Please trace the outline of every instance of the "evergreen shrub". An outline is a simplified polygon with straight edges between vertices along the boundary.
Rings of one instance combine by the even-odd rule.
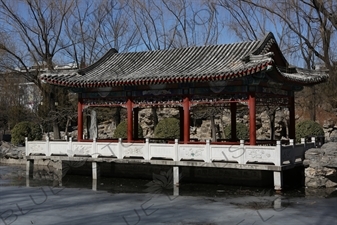
[[[22,121],[24,122],[17,123],[13,128],[11,132],[12,138],[11,137],[11,142],[16,145],[24,145],[25,143],[25,137],[29,138],[28,139],[28,141],[41,140],[42,138],[42,132],[38,124],[26,121]]]
[[[305,121],[304,121],[297,123],[295,128],[296,134],[296,142],[300,142],[301,140],[301,138],[313,137],[324,136],[324,132],[322,126],[316,122],[311,120],[307,120]]]
[[[115,129],[113,137],[116,138],[127,138],[127,121],[122,121],[121,123],[117,125],[116,129]],[[143,138],[143,131],[142,127],[138,124],[138,138]]]
[[[154,131],[154,137],[156,138],[175,139],[179,139],[180,137],[180,129],[179,120],[175,118],[166,118],[164,119],[159,121]]]
[[[249,138],[249,134],[248,127],[245,125],[241,123],[236,123],[236,135],[237,139],[242,140],[248,139]],[[231,139],[231,126],[229,125],[230,126],[226,126],[224,130],[226,140],[227,139]]]

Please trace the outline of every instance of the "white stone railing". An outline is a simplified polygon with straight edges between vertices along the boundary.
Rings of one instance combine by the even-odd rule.
[[[101,157],[111,157],[119,159],[132,158],[142,158],[145,160],[160,159],[164,159],[176,161],[190,160],[194,161],[213,162],[226,162],[242,164],[253,163],[269,163],[278,166],[303,161],[304,154],[306,150],[315,146],[314,138],[311,143],[306,143],[302,138],[302,143],[296,145],[291,139],[289,145],[283,146],[279,140],[275,146],[257,146],[245,145],[243,140],[240,141],[240,145],[213,144],[209,141],[206,141],[206,144],[179,144],[177,139],[174,144],[160,143],[150,143],[148,138],[145,143],[123,143],[121,139],[117,143],[105,142],[97,142],[94,140],[91,142],[74,142],[70,139],[68,142],[64,141],[33,141],[26,141],[26,156],[33,155],[43,155],[47,156],[60,155],[71,157],[82,156],[86,156],[94,158]]]

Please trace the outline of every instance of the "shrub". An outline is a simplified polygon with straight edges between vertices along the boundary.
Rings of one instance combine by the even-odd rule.
[[[113,137],[116,138],[127,138],[127,121],[122,121],[116,128],[114,132],[114,133]],[[138,124],[138,138],[143,138],[143,131],[142,127]]]
[[[304,121],[297,123],[295,128],[296,134],[296,142],[300,142],[300,139],[312,136],[324,136],[324,132],[322,127],[321,126],[321,125],[314,121],[310,120],[305,120],[307,121]]]
[[[36,124],[26,121],[22,122],[21,122],[15,125],[11,132],[12,137],[11,142],[16,145],[24,145],[25,143],[25,137],[27,137],[29,141],[38,140],[40,140],[42,137],[42,133],[40,128],[38,124]]]
[[[175,118],[166,118],[164,119],[159,121],[154,131],[154,137],[157,138],[178,139],[180,138],[180,129],[179,120]]]
[[[241,123],[237,123],[236,126],[236,135],[237,139],[242,140],[248,139],[249,137],[249,132],[247,126]],[[226,126],[224,130],[226,140],[231,138],[231,126]]]

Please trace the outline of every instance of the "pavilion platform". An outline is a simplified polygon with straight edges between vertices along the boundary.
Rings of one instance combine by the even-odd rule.
[[[291,169],[295,167],[303,165],[305,151],[316,146],[315,137],[308,143],[303,137],[300,144],[296,144],[291,139],[289,143],[283,144],[279,141],[274,142],[266,141],[256,142],[262,145],[248,145],[243,139],[239,142],[212,142],[208,140],[205,142],[189,142],[188,144],[180,143],[177,139],[167,143],[153,143],[150,138],[143,141],[125,142],[121,139],[114,141],[93,140],[89,141],[72,141],[71,137],[69,141],[30,141],[26,141],[27,176],[31,175],[33,168],[34,160],[48,160],[59,161],[61,166],[63,161],[71,161],[92,162],[92,179],[97,180],[100,175],[100,163],[144,164],[151,165],[163,165],[172,167],[173,171],[173,187],[179,186],[179,167],[197,167],[248,170],[273,171],[274,187],[277,191],[282,190],[283,184],[283,171]]]

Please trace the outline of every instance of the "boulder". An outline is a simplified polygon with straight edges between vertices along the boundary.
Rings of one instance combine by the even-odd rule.
[[[310,149],[307,152],[306,150],[304,164],[306,166],[305,171],[305,183],[306,187],[313,188],[320,188],[324,187],[326,188],[337,187],[337,142],[329,142],[325,144],[320,148],[316,148]]]
[[[25,148],[23,147],[18,147],[10,143],[2,141],[0,148],[0,158],[5,158],[10,159],[8,158],[15,159],[23,159],[25,156]]]

